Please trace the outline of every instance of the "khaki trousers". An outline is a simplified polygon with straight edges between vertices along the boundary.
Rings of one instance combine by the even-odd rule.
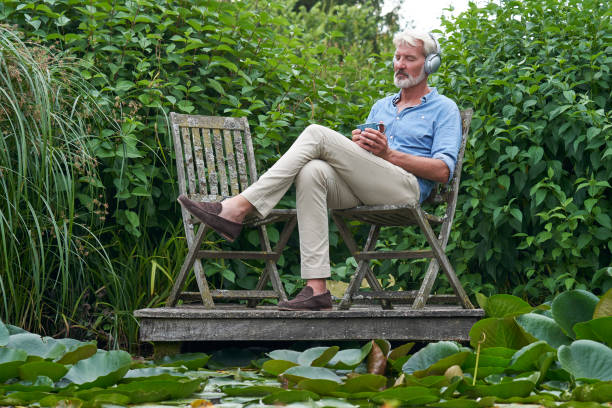
[[[419,189],[417,177],[395,165],[366,151],[341,134],[325,127],[317,125],[309,125],[302,133],[285,154],[264,174],[254,183],[241,193],[255,208],[261,217],[265,217],[284,195],[295,180],[297,197],[296,207],[297,211],[301,258],[301,275],[303,279],[330,278],[329,246],[328,239],[328,208],[335,209],[350,208],[361,204],[370,205],[390,204],[394,205],[418,203]]]

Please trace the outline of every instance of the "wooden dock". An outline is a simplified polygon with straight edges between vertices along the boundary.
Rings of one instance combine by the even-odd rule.
[[[444,340],[469,341],[469,331],[473,324],[485,315],[483,309],[464,309],[458,306],[434,305],[418,310],[399,305],[392,310],[384,310],[378,305],[355,305],[349,310],[339,310],[310,312],[280,311],[274,306],[260,306],[252,308],[234,304],[232,305],[218,305],[216,309],[206,309],[201,306],[189,305],[175,307],[142,309],[135,311],[134,315],[140,322],[140,341],[172,342],[193,341],[250,341],[345,340],[367,340],[381,338],[392,340],[436,341]]]

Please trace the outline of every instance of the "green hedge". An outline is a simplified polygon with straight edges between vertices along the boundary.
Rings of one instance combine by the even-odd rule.
[[[395,91],[391,79],[389,34],[374,23],[364,31],[359,29],[359,21],[370,20],[375,11],[368,7],[340,5],[327,14],[317,9],[295,12],[292,0],[222,2],[198,0],[123,1],[97,0],[82,2],[72,0],[28,1],[0,0],[1,21],[16,25],[27,38],[60,48],[83,60],[82,76],[114,105],[107,113],[121,125],[99,129],[89,148],[100,162],[100,182],[105,188],[102,202],[109,205],[110,215],[98,231],[119,275],[118,281],[91,286],[86,302],[94,302],[101,320],[133,336],[136,328],[128,314],[134,308],[161,304],[186,251],[178,209],[172,146],[166,122],[169,111],[210,115],[248,116],[261,171],[271,165],[309,123],[320,123],[348,133],[353,124],[362,122],[374,100]],[[612,164],[610,133],[610,13],[600,1],[525,0],[491,3],[481,9],[473,5],[453,21],[445,21],[444,62],[441,70],[431,81],[463,108],[475,107],[455,228],[449,245],[451,259],[468,291],[505,292],[542,299],[564,289],[588,287],[596,293],[611,286],[610,172]],[[251,287],[261,266],[219,263],[212,265],[211,283],[218,287]],[[376,274],[388,284],[410,288],[419,280],[423,265],[386,261],[374,264]],[[298,242],[294,236],[281,262],[283,282],[290,293],[295,289],[299,274]],[[332,227],[331,238],[334,278],[346,278],[355,265]],[[404,247],[421,240],[409,231],[382,230],[382,243]],[[246,234],[237,245],[256,244],[257,236]],[[90,197],[79,196],[80,206],[91,206]],[[79,311],[67,314],[79,324]],[[291,194],[280,205],[293,205]],[[449,291],[442,282],[435,290]],[[18,316],[3,316],[8,321],[16,321]]]

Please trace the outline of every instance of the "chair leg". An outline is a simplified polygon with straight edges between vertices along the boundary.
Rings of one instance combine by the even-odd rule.
[[[439,263],[447,277],[455,293],[459,298],[462,306],[466,309],[473,309],[474,307],[471,303],[466,293],[456,275],[452,266],[440,244],[431,227],[425,218],[423,211],[418,207],[414,212],[415,217],[434,253],[435,258]],[[427,284],[433,285],[433,281]]]
[[[281,252],[276,252],[275,250],[277,256],[273,259],[269,259],[265,261],[266,266],[256,286],[256,290],[262,290],[269,279],[275,292],[276,292],[280,301],[286,301],[287,297],[278,273],[276,263]],[[260,239],[260,243],[262,251],[268,253],[273,253],[266,229],[266,225],[259,225],[258,230]],[[250,300],[246,303],[248,307],[254,307],[258,304],[256,300]]]
[[[197,233],[194,238],[192,229],[187,232],[187,238],[189,250],[178,276],[175,282],[167,302],[168,306],[173,307],[176,305],[179,295],[185,283],[188,273],[193,267],[199,289],[201,294],[204,307],[210,309],[214,308],[214,304],[202,267],[200,260],[197,258],[197,254],[203,240],[204,235],[207,229],[206,225],[200,225]]]
[[[369,260],[360,260],[355,273],[351,279],[348,287],[343,296],[343,298],[338,307],[341,310],[346,310],[350,308],[354,296],[360,287],[362,282],[366,275],[371,270],[369,266]],[[370,251],[375,246],[381,227],[373,225],[370,230],[364,249],[364,251]],[[353,255],[357,252],[356,250]]]

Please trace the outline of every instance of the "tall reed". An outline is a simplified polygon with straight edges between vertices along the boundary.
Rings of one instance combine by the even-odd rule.
[[[91,124],[103,117],[95,99],[96,93],[79,74],[80,64],[53,50],[34,44],[26,44],[10,29],[0,26],[0,318],[32,331],[56,330],[69,322],[82,306],[83,292],[89,289],[96,291],[101,283],[91,281],[91,265],[106,272],[106,278],[115,276],[111,262],[98,238],[105,214],[96,160],[88,150],[88,143],[93,137]]]

